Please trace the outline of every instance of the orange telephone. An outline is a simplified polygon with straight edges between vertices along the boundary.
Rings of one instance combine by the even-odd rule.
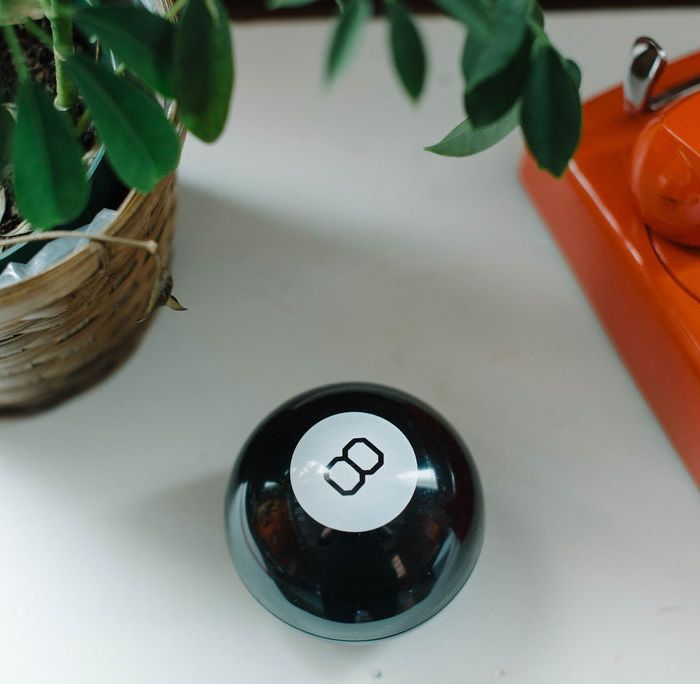
[[[638,38],[632,50],[630,67],[624,84],[593,98],[584,105],[582,142],[564,177],[558,180],[539,170],[528,155],[521,164],[521,178],[628,367],[695,480],[700,486],[700,78],[700,52],[668,65],[664,51],[650,38]]]

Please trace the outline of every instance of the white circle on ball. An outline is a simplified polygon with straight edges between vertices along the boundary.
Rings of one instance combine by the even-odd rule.
[[[300,505],[310,517],[326,527],[345,532],[363,532],[375,529],[389,523],[405,509],[414,494],[418,477],[417,459],[414,450],[404,433],[389,421],[373,414],[362,412],[345,412],[330,416],[313,425],[300,439],[293,452],[290,467],[290,478],[293,492]]]

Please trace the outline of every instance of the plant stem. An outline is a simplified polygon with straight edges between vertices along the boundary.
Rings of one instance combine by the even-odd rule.
[[[53,37],[56,77],[56,86],[57,94],[55,100],[55,106],[59,109],[71,109],[77,98],[77,91],[65,68],[65,58],[73,52],[73,18],[64,10],[71,7],[71,0],[50,0],[51,13],[49,17]]]
[[[165,18],[170,19],[176,17],[178,13],[182,10],[185,5],[190,0],[176,0],[172,7],[165,14]]]
[[[75,126],[75,134],[78,138],[83,135],[87,128],[90,122],[90,113],[88,109],[85,109],[77,122]]]
[[[19,80],[29,77],[29,70],[27,65],[25,56],[22,50],[18,39],[14,29],[12,26],[3,26],[3,33],[4,37],[13,59],[14,64]]]

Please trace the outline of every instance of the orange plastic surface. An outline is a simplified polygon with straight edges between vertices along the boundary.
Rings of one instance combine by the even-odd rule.
[[[620,86],[585,103],[582,144],[563,179],[555,179],[539,170],[528,155],[521,165],[521,178],[638,385],[700,487],[700,249],[671,243],[648,229],[642,217],[631,186],[634,148],[643,129],[658,120],[658,113],[629,117],[623,110]],[[661,89],[700,75],[700,52],[670,65],[662,78]],[[695,122],[687,105],[681,121],[673,121],[671,128],[691,127],[687,142],[697,157],[700,146],[700,97],[687,96],[694,99]],[[649,168],[667,169],[661,157],[645,161]],[[652,214],[665,208],[652,205]]]

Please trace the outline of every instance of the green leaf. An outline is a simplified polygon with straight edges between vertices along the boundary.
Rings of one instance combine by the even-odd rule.
[[[485,36],[474,32],[468,31],[464,45],[461,60],[462,73],[466,75],[471,72],[481,52],[485,48],[487,41]]]
[[[234,80],[234,66],[231,33],[227,13],[220,0],[190,0],[177,27],[175,45],[175,74],[176,96],[180,109],[180,115],[186,127],[196,136],[206,142],[213,142],[222,133],[229,112]]]
[[[390,41],[394,64],[400,79],[406,91],[413,100],[417,100],[420,96],[424,85],[426,70],[426,60],[423,42],[415,24],[410,15],[403,5],[395,0],[387,0],[386,5],[390,23]]]
[[[530,0],[495,0],[490,12],[491,28],[487,36],[477,36],[477,47],[469,49],[470,60],[465,60],[463,55],[463,68],[468,87],[473,88],[490,79],[508,67],[521,50],[524,42],[529,34],[527,21],[530,8]]]
[[[20,24],[29,19],[41,19],[44,15],[42,4],[40,0],[0,0],[0,26]]]
[[[175,27],[171,22],[150,12],[143,7],[108,5],[85,9],[76,14],[75,21],[79,29],[88,37],[95,36],[108,48],[135,74],[149,86],[166,97],[175,97],[173,67]]]
[[[577,90],[579,89],[582,81],[582,74],[580,68],[576,62],[570,59],[565,59],[565,65],[572,81],[574,85]]]
[[[46,90],[30,77],[20,81],[17,96],[17,120],[12,148],[12,155],[14,163],[14,190],[20,212],[35,228],[47,229],[69,221],[79,215],[87,204],[90,189],[81,157],[81,148],[73,132],[68,114],[56,110]]]
[[[546,46],[539,50],[532,64],[525,91],[521,111],[521,125],[529,148],[540,167],[546,169],[556,176],[562,175],[575,151],[580,137],[582,120],[580,99],[569,71],[562,59],[553,47]]]
[[[487,35],[490,31],[490,20],[488,8],[490,6],[483,0],[433,0],[434,4],[445,13],[469,27],[472,34],[476,33],[482,36]]]
[[[15,126],[15,122],[13,117],[5,106],[0,105],[0,176],[4,175],[3,172],[10,158]]]
[[[545,18],[544,13],[541,7],[537,1],[533,1],[529,15],[532,21],[534,21],[536,25],[543,29],[545,25]]]
[[[468,118],[457,126],[438,143],[425,149],[438,155],[456,157],[470,156],[482,151],[498,143],[517,127],[519,120],[519,105],[515,105],[502,119],[482,128],[475,128]]]
[[[340,15],[334,30],[326,61],[325,77],[327,82],[331,82],[345,65],[359,37],[360,31],[364,24],[372,16],[372,7],[369,0],[351,0]]]
[[[464,100],[466,112],[475,127],[479,128],[490,124],[496,121],[506,114],[520,98],[524,90],[529,70],[531,49],[533,40],[531,32],[527,31],[521,47],[506,67],[486,80],[477,82],[475,86],[473,81],[468,81]],[[463,58],[468,59],[468,39]]]
[[[134,83],[119,77],[101,65],[96,63],[80,52],[67,59],[67,67],[89,109],[99,136],[104,143],[109,160],[117,174],[124,183],[143,193],[150,192],[156,184],[176,167],[179,158],[180,144],[177,134],[159,104]]]
[[[319,0],[267,0],[266,5],[267,9],[274,10],[284,8],[289,8],[306,6],[318,1]]]

